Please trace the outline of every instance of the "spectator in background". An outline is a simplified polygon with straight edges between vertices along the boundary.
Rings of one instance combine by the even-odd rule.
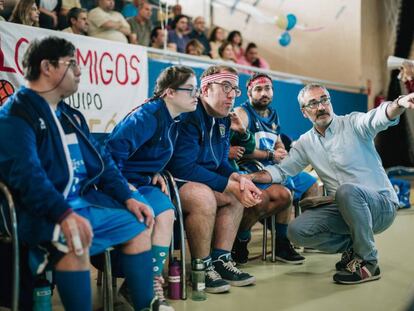
[[[177,4],[172,7],[171,8],[171,12],[168,19],[167,23],[167,27],[169,30],[174,29],[175,20],[177,16],[183,15],[182,12],[182,6],[179,4]]]
[[[70,9],[75,8],[81,8],[80,0],[62,0],[62,5],[59,14],[59,29],[65,29],[65,28],[70,26],[68,17],[67,16],[68,13]]]
[[[406,60],[408,61],[404,61],[400,70],[400,73],[398,77],[400,80],[403,85],[404,83],[404,87],[402,87],[402,94],[407,94],[413,92],[414,92],[414,61],[412,60]]]
[[[39,27],[39,11],[35,2],[35,0],[20,0],[16,5],[9,20],[11,22],[24,25]]]
[[[40,12],[39,19],[39,23],[40,27],[48,29],[57,30],[58,28],[58,18],[61,8],[62,4],[62,0],[36,0],[36,4]]]
[[[164,45],[166,30],[165,30],[158,26],[153,29],[150,36],[151,44],[150,46],[153,48],[162,49],[164,49]],[[168,43],[166,47],[167,49],[171,51],[176,52],[177,50],[175,43]]]
[[[62,31],[64,32],[83,35],[87,35],[88,27],[89,26],[87,16],[87,12],[85,9],[74,7],[68,11],[67,18],[69,26]]]
[[[144,46],[149,46],[151,41],[151,35],[152,23],[150,19],[152,14],[151,5],[143,0],[138,8],[138,13],[135,17],[131,17],[127,19],[127,21],[131,28],[130,43],[134,44],[138,44]]]
[[[204,48],[202,44],[197,40],[196,39],[192,39],[187,43],[185,51],[186,53],[187,54],[195,56],[202,56],[203,54]]]
[[[213,59],[217,59],[220,58],[218,51],[220,45],[224,42],[225,38],[225,32],[223,28],[219,27],[214,27],[210,35],[209,41],[210,43],[210,54]]]
[[[228,41],[231,43],[233,48],[236,61],[237,61],[243,58],[244,56],[244,50],[242,47],[243,39],[242,41],[242,36],[240,32],[236,30],[230,32],[227,38],[227,42]]]
[[[236,60],[232,44],[230,42],[226,41],[224,41],[219,48],[218,51],[220,58],[224,61],[236,62]]]
[[[187,44],[190,39],[188,35],[186,34],[188,30],[189,22],[189,18],[185,15],[177,15],[172,25],[173,29],[168,32],[168,43],[175,43],[177,47],[177,52],[184,53],[185,53],[185,49]]]
[[[4,9],[4,4],[5,0],[0,0],[0,11],[3,11]],[[3,16],[0,15],[0,21],[5,21],[5,18],[4,20]]]
[[[270,68],[268,64],[264,59],[259,56],[258,49],[255,43],[249,43],[246,49],[245,53],[245,57],[239,60],[238,63],[242,65],[244,65],[261,68],[262,69],[268,69]]]
[[[98,0],[98,6],[90,11],[88,17],[89,28],[88,31],[88,35],[93,37],[105,39],[113,41],[128,43],[127,35],[128,37],[131,33],[130,26],[123,16],[118,12],[114,11],[114,0]]]
[[[196,39],[204,46],[204,50],[203,54],[205,55],[209,55],[210,53],[210,46],[209,41],[205,33],[206,28],[205,27],[205,19],[201,16],[199,16],[194,19],[193,24],[193,29],[189,36],[192,39]]]

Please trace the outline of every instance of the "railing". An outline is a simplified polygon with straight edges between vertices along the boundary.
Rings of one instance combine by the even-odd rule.
[[[303,76],[281,72],[269,70],[228,62],[224,62],[220,60],[217,60],[196,56],[175,52],[165,49],[158,49],[149,47],[147,48],[150,59],[152,57],[159,60],[161,55],[163,60],[170,62],[174,64],[183,65],[187,65],[196,67],[205,68],[213,64],[227,64],[241,71],[249,71],[264,73],[269,75],[275,80],[285,81],[298,84],[317,83],[324,85],[330,88],[353,92],[354,93],[365,93],[366,89],[363,87],[352,86],[332,81]]]

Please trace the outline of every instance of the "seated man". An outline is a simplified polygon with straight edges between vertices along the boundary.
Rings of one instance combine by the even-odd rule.
[[[82,35],[87,35],[88,27],[88,23],[87,12],[85,9],[79,8],[74,7],[69,10],[67,14],[67,19],[69,27],[66,28],[61,31],[65,32]]]
[[[312,122],[313,128],[301,136],[287,155],[279,165],[267,166],[265,171],[254,173],[251,177],[262,182],[282,182],[288,176],[294,176],[310,164],[315,169],[325,186],[329,196],[333,196],[335,200],[330,204],[326,204],[321,207],[307,210],[289,224],[288,235],[291,241],[298,245],[315,248],[330,253],[343,252],[341,260],[336,265],[337,272],[333,277],[334,281],[343,284],[355,284],[379,279],[381,275],[378,263],[378,255],[374,240],[374,234],[382,232],[388,228],[394,220],[398,206],[397,196],[383,168],[373,141],[377,133],[397,123],[400,115],[407,109],[414,109],[414,93],[400,97],[395,101],[382,103],[379,107],[366,113],[355,112],[344,116],[336,116],[333,111],[329,93],[323,85],[309,84],[300,91],[298,98],[302,114]]]
[[[186,229],[193,258],[202,258],[207,265],[206,282],[206,291],[211,292],[220,292],[229,288],[228,283],[235,286],[245,286],[255,282],[255,277],[239,270],[233,263],[230,252],[244,211],[248,211],[258,219],[273,214],[275,208],[287,208],[290,204],[290,194],[284,187],[277,185],[271,186],[277,194],[274,198],[270,198],[264,191],[260,201],[255,194],[262,193],[252,184],[245,184],[245,180],[232,168],[228,161],[230,122],[228,115],[234,103],[235,97],[240,95],[237,72],[233,68],[226,66],[212,66],[205,70],[201,77],[201,93],[196,111],[189,113],[180,128],[175,150],[168,167],[172,172],[174,176],[184,181],[191,181],[201,183],[205,185],[203,193],[194,191],[190,183],[185,183],[180,189],[180,195],[186,216]],[[214,232],[213,250],[210,258],[211,238]],[[241,191],[244,184],[250,188]],[[276,199],[273,203],[269,204],[270,199]]]
[[[77,91],[81,73],[80,68],[74,56],[75,48],[69,41],[55,37],[48,37],[39,41],[32,41],[24,55],[23,64],[28,87],[21,87],[0,110],[0,179],[8,185],[16,201],[20,238],[31,254],[45,261],[31,262],[33,273],[41,274],[46,264],[55,270],[54,278],[65,310],[92,310],[92,305],[89,256],[100,253],[110,246],[120,245],[122,267],[130,288],[135,310],[149,308],[154,295],[152,281],[151,229],[153,224],[152,211],[147,205],[134,199],[126,181],[119,172],[108,153],[92,139],[82,114],[69,106],[62,100]]]

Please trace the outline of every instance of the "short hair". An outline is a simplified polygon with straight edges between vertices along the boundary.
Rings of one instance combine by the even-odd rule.
[[[170,66],[163,70],[156,80],[156,85],[154,90],[154,94],[153,98],[158,98],[162,96],[166,89],[170,88],[175,89],[179,87],[185,83],[191,76],[195,76],[195,73],[192,68],[185,66]]]
[[[23,57],[23,67],[25,74],[25,79],[29,81],[33,81],[37,80],[40,76],[40,65],[42,60],[46,59],[52,62],[56,62],[62,57],[70,56],[74,56],[76,49],[74,45],[70,42],[65,39],[53,36],[49,36],[40,40],[35,40],[31,42]]]
[[[205,48],[204,47],[200,42],[199,40],[195,39],[191,39],[191,41],[190,39],[186,45],[185,50],[185,52],[188,54],[189,47],[192,46],[199,50],[201,55],[202,54],[203,54]]]
[[[230,66],[226,65],[213,65],[209,67],[202,73],[201,78],[202,79],[205,77],[218,73],[220,73],[226,71],[236,75],[238,75],[238,73],[236,69]]]
[[[152,43],[157,36],[158,36],[158,31],[160,30],[164,30],[159,26],[155,27],[154,27],[151,32],[150,36],[150,40]]]
[[[323,89],[325,93],[330,97],[329,92],[326,88],[326,87],[320,84],[316,83],[311,83],[306,85],[300,90],[300,91],[297,98],[300,106],[301,108],[306,104],[304,101],[304,95],[309,91],[315,89]]]
[[[227,38],[227,41],[231,42],[229,43],[233,43],[233,41],[234,37],[238,35],[241,39],[239,44],[237,45],[242,46],[243,40],[242,36],[240,32],[241,31],[235,30],[230,32]]]
[[[82,13],[87,13],[87,10],[82,8],[80,8],[74,7],[70,9],[67,14],[67,22],[69,26],[72,26],[71,19],[73,18],[77,20],[81,12]]]
[[[248,44],[246,48],[245,53],[247,53],[250,49],[255,48],[257,48],[257,45],[254,43],[252,42]]]
[[[247,80],[246,84],[246,88],[248,89],[251,83],[255,80],[259,78],[266,78],[270,80],[270,82],[272,82],[272,78],[268,75],[264,73],[255,73]]]
[[[174,19],[171,25],[173,30],[174,28],[175,30],[177,23],[178,23],[180,19],[185,18],[186,18],[188,22],[190,21],[189,17],[187,15],[179,14],[181,15],[177,15]]]

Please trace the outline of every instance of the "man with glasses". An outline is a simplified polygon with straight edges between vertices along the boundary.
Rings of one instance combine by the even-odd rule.
[[[169,165],[173,175],[184,183],[180,189],[180,196],[186,216],[186,230],[193,258],[202,258],[206,266],[206,291],[212,293],[228,291],[231,285],[236,286],[245,286],[255,283],[255,277],[243,272],[236,267],[231,257],[231,249],[245,208],[252,209],[259,214],[273,212],[268,210],[268,198],[251,183],[247,183],[228,162],[230,122],[229,114],[234,104],[235,98],[240,96],[241,92],[238,86],[238,74],[232,67],[224,66],[212,66],[205,70],[201,77],[201,94],[196,111],[189,114],[181,126],[173,157]],[[189,181],[200,183],[205,185],[203,194],[194,193]],[[290,204],[290,194],[286,191],[280,196],[287,206]],[[210,255],[210,247],[214,248]]]
[[[276,110],[271,107],[273,96],[273,85],[271,77],[262,73],[256,73],[251,76],[246,85],[247,89],[248,100],[239,107],[235,109],[235,113],[239,116],[244,126],[255,136],[256,146],[255,150],[250,154],[245,156],[246,159],[255,159],[265,165],[278,163],[286,156],[287,152],[280,135],[281,128]],[[290,220],[292,212],[292,207],[278,211],[276,217],[276,259],[283,262],[293,264],[301,264],[305,259],[294,250],[286,236],[288,224]],[[302,197],[318,195],[318,186],[315,178],[305,172],[301,172],[297,175],[292,177],[287,184],[289,188],[294,191],[294,200],[299,201]],[[233,258],[239,263],[243,263],[247,262],[248,252],[247,245],[250,240],[250,230],[255,217],[251,215],[245,214],[234,245],[233,252]],[[256,171],[256,167],[246,164],[251,170]]]
[[[386,102],[366,113],[354,112],[344,116],[338,116],[334,114],[328,90],[323,85],[309,84],[300,91],[298,99],[303,116],[312,122],[313,128],[302,135],[279,165],[267,166],[265,171],[254,173],[251,177],[264,182],[282,182],[288,176],[294,176],[309,164],[314,168],[325,185],[328,195],[334,197],[332,202],[304,212],[289,225],[288,236],[295,244],[318,249],[330,253],[343,253],[340,261],[336,263],[336,272],[333,277],[335,282],[343,284],[356,284],[379,279],[381,275],[378,263],[378,255],[374,240],[374,234],[382,232],[390,226],[395,218],[398,201],[396,194],[383,168],[373,141],[377,133],[398,123],[399,117],[406,109],[414,109],[414,93],[405,96],[401,96],[392,102]]]
[[[41,40],[31,42],[23,58],[23,64],[27,86],[19,89],[0,110],[0,179],[8,185],[16,201],[20,240],[29,248],[29,263],[33,274],[41,274],[45,268],[55,269],[54,278],[63,305],[66,310],[92,310],[92,298],[89,256],[104,252],[107,248],[115,246],[121,250],[121,265],[129,285],[135,310],[149,308],[154,296],[152,273],[151,234],[154,219],[150,207],[134,198],[129,186],[115,165],[109,153],[91,138],[84,116],[78,111],[70,107],[62,100],[77,91],[81,73],[75,58],[75,46],[62,38],[48,37]]]

